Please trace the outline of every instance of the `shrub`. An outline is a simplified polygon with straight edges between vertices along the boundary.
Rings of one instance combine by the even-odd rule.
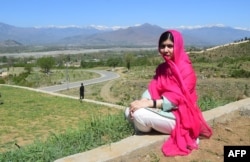
[[[250,76],[250,72],[243,69],[239,69],[241,70],[233,70],[231,73],[231,77],[238,78],[249,78]]]

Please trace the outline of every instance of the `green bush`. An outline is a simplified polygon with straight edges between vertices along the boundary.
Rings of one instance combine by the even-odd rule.
[[[231,73],[231,77],[238,78],[249,78],[250,76],[250,72],[243,69],[239,69],[241,70],[233,70]]]

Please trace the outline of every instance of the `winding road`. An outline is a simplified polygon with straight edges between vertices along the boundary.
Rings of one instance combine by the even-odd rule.
[[[84,83],[84,85],[88,85],[102,82],[115,79],[121,77],[116,73],[112,72],[103,70],[86,70],[88,71],[97,73],[101,75],[101,77],[88,80],[80,81],[76,82],[66,83],[58,85],[46,87],[38,88],[41,90],[51,92],[55,92],[63,90],[72,89],[70,88],[75,88],[79,87],[81,83]]]

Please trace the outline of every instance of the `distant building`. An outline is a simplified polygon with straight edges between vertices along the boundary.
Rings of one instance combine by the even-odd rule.
[[[0,77],[3,77],[1,78],[8,76],[8,72],[4,71],[1,69],[0,70]]]

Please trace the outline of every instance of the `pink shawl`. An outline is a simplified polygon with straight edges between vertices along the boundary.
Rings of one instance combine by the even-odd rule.
[[[162,147],[162,150],[165,156],[187,155],[194,149],[199,148],[195,140],[201,135],[208,138],[213,134],[211,129],[204,119],[200,110],[197,104],[196,85],[196,76],[194,71],[190,60],[188,56],[184,50],[184,46],[182,37],[180,33],[174,30],[169,30],[172,34],[174,38],[174,57],[171,61],[163,57],[165,60],[165,62],[159,65],[156,70],[156,74],[149,84],[149,91],[153,99],[160,99],[162,95],[167,98],[179,108],[172,111],[176,118],[176,125],[170,136],[168,140],[165,141]]]

